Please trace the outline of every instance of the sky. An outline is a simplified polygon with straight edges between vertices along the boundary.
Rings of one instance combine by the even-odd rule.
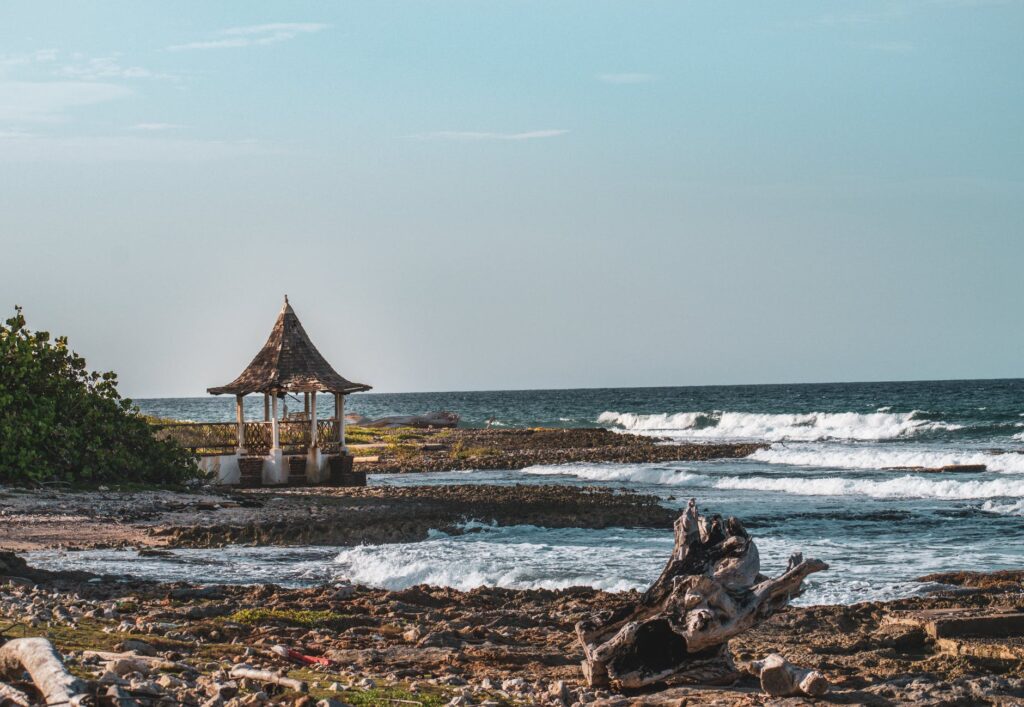
[[[942,0],[739,2],[410,0],[363,2],[1,2],[0,6],[0,302],[8,313],[21,304],[30,327],[65,334],[93,368],[119,372],[122,392],[134,397],[199,395],[234,378],[263,344],[286,293],[321,353],[344,375],[385,392],[1009,377],[1024,377],[1024,50],[1024,1]]]

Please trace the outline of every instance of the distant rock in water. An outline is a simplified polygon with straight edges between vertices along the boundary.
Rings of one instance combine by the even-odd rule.
[[[418,415],[405,415],[391,416],[374,419],[370,419],[357,415],[346,415],[346,422],[363,427],[378,428],[410,427],[421,428],[453,428],[457,426],[461,417],[456,413],[444,411],[439,411]]]
[[[951,464],[938,467],[910,466],[883,467],[883,470],[890,471],[905,471],[921,473],[979,473],[987,471],[987,466],[984,464]]]

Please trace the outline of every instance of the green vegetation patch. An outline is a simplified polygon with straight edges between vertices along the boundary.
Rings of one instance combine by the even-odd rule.
[[[0,324],[0,483],[26,484],[56,482],[84,485],[118,482],[177,485],[199,474],[194,456],[171,441],[155,438],[150,425],[129,400],[119,396],[116,373],[89,371],[85,360],[70,349],[66,337],[51,337],[50,332],[29,330],[21,309],[15,307],[15,316]]]
[[[348,679],[339,675],[300,668],[289,672],[288,677],[306,681],[310,686],[309,695],[315,699],[332,698],[357,707],[409,703],[419,704],[429,707],[446,705],[455,692],[450,688],[426,684],[422,684],[417,692],[409,692],[407,684],[399,683],[380,685],[370,689],[353,689],[334,692],[327,689],[326,685],[332,682],[345,683]],[[321,687],[312,687],[314,682],[319,682]],[[296,693],[287,693],[299,697]]]
[[[239,610],[227,618],[227,620],[246,625],[255,625],[274,622],[310,628],[320,628],[325,627],[337,629],[341,629],[359,625],[373,624],[373,620],[363,616],[358,616],[323,610],[284,610],[276,609],[256,608]]]

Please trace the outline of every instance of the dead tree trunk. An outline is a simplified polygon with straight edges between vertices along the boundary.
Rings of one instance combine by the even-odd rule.
[[[724,522],[720,516],[699,516],[695,500],[691,500],[687,509],[675,522],[675,547],[661,575],[635,605],[597,615],[575,626],[584,651],[583,671],[589,685],[637,688],[673,677],[683,681],[704,683],[731,682],[737,674],[728,649],[728,639],[759,623],[800,593],[802,580],[810,573],[827,569],[827,564],[817,560],[804,561],[799,553],[791,557],[786,572],[772,580],[760,574],[758,550],[740,522],[733,517]]]

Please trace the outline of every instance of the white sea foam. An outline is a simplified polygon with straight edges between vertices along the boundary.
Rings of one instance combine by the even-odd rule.
[[[526,468],[523,473],[535,475],[569,476],[589,481],[608,481],[671,486],[698,483],[706,477],[684,471],[657,467],[607,464],[597,465],[596,464],[540,465]]]
[[[897,467],[917,467],[934,468],[953,465],[969,465],[984,464],[990,471],[1024,473],[1024,454],[1009,453],[1001,454],[992,454],[981,451],[965,451],[945,449],[897,447],[885,445],[817,444],[788,447],[776,445],[768,449],[757,450],[748,458],[772,464],[853,469],[883,469]]]
[[[814,412],[800,414],[754,413],[721,411],[642,414],[607,411],[600,414],[596,422],[635,433],[664,435],[684,439],[749,439],[775,441],[789,440],[810,441],[829,439],[854,440],[884,440],[910,437],[927,431],[960,429],[960,425],[944,422],[919,419],[917,411],[906,413],[879,412],[869,413],[842,412],[838,413]]]

